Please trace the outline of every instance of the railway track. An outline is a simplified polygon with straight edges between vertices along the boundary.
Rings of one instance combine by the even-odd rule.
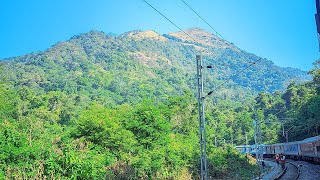
[[[314,180],[318,179],[320,180],[320,165],[318,164],[308,162],[304,161],[295,160],[287,159],[286,164],[286,169],[282,171],[281,172],[281,167],[280,165],[276,165],[275,160],[270,158],[266,158],[265,161],[271,162],[275,164],[274,165],[270,164],[268,164],[274,167],[269,172],[258,178],[258,179],[269,180],[273,180],[277,179],[278,180]]]
[[[287,160],[286,165],[284,170],[281,170],[281,165],[276,165],[276,162],[274,159],[268,158],[267,157],[266,161],[273,162],[275,165],[270,165],[273,166],[273,170],[269,172],[270,173],[264,175],[261,179],[276,180],[294,180],[303,179],[305,178],[300,178],[301,171],[303,171],[298,167],[301,167],[300,164],[295,162],[296,161]]]
[[[287,162],[286,165],[286,167],[277,178],[274,179],[279,180],[298,180],[300,176],[301,171],[300,170],[298,166],[298,165],[295,164],[291,162]]]
[[[289,162],[296,165],[299,168],[300,172],[299,179],[304,180],[313,180],[320,179],[320,165],[304,161],[300,161],[288,160],[288,162]]]

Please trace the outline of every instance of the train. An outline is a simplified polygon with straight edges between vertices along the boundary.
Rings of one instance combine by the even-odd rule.
[[[312,161],[318,163],[320,163],[320,136],[314,136],[316,137],[311,137],[303,140],[301,141],[297,141],[285,143],[269,144],[261,144],[260,146],[252,145],[248,145],[236,146],[236,147],[240,152],[241,153],[246,153],[250,154],[254,156],[256,155],[258,150],[260,149],[260,154],[264,157],[273,157],[277,154],[282,154],[286,156],[286,158],[294,159],[299,160]]]

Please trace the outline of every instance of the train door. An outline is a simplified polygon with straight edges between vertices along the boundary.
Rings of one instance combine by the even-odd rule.
[[[320,160],[320,141],[316,141],[315,144],[315,151],[316,155],[315,153],[316,157],[316,161],[319,162]]]
[[[313,156],[314,158],[315,152],[313,143],[304,143],[300,145],[301,149],[301,154],[303,159],[312,159]]]

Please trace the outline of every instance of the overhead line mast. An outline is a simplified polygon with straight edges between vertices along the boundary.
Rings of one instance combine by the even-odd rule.
[[[208,180],[208,179],[207,159],[206,154],[206,141],[205,126],[205,122],[204,109],[205,111],[204,105],[204,101],[203,84],[203,80],[202,69],[203,71],[202,59],[200,55],[196,55],[197,67],[197,75],[198,95],[198,100],[199,120],[199,127],[200,139],[199,143],[200,147],[200,170],[201,180]],[[194,41],[194,42],[199,43],[198,41],[197,41],[191,36],[183,30],[177,25],[167,17],[149,3],[145,0],[143,1],[172,24],[180,30]],[[212,66],[207,66],[210,67]]]
[[[320,0],[315,0],[316,2],[316,11],[315,18],[317,29],[318,40],[319,46],[319,52],[320,50]]]
[[[200,164],[201,168],[200,170],[201,176],[201,180],[207,180],[208,178],[207,162],[206,151],[206,143],[205,124],[205,115],[204,113],[205,109],[204,105],[204,101],[203,84],[203,76],[202,72],[203,70],[202,59],[200,55],[198,55],[196,56],[197,66],[197,77],[198,97],[198,104],[199,118],[199,122],[200,142]]]

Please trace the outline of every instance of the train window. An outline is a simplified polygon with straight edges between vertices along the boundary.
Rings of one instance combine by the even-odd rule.
[[[301,149],[304,151],[313,151],[313,146],[311,146],[308,144],[309,145],[301,146]]]
[[[317,152],[320,152],[320,146],[316,146]]]

